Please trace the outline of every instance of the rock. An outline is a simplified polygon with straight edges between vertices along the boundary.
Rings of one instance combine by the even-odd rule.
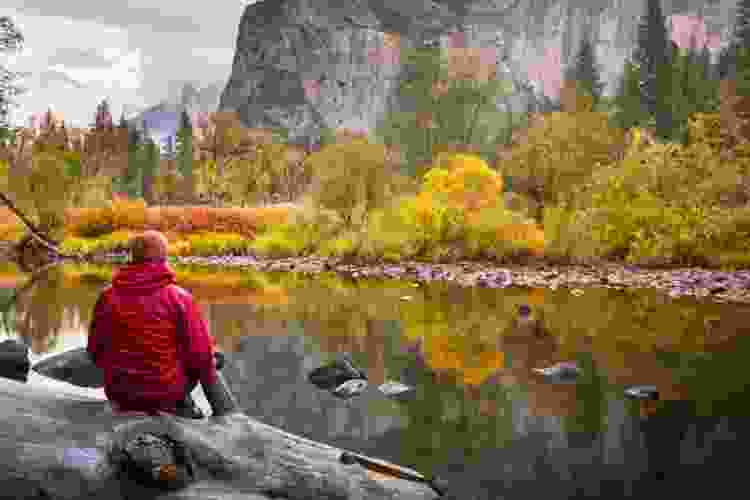
[[[650,385],[642,385],[640,386],[632,386],[628,388],[624,391],[625,396],[630,399],[645,400],[649,400],[654,401],[659,399],[659,394],[656,386]]]
[[[310,372],[308,379],[312,384],[321,389],[328,390],[332,390],[351,380],[360,379],[367,380],[367,376],[364,370],[355,367],[352,361],[348,355],[341,355],[340,357],[327,365],[322,366]]]
[[[112,455],[119,467],[132,479],[141,484],[167,490],[173,490],[183,488],[193,480],[194,474],[194,464],[185,447],[168,436],[149,433],[145,433],[134,436],[120,446],[113,446]]]
[[[361,394],[368,386],[367,380],[361,379],[352,379],[345,382],[332,390],[332,394],[343,399],[348,399]]]
[[[561,362],[547,368],[534,368],[533,371],[549,379],[566,380],[572,380],[580,375],[580,369],[572,362]]]
[[[644,2],[622,2],[618,0],[600,0],[592,7],[580,6],[572,0],[552,0],[545,2],[498,0],[462,2],[402,2],[394,0],[379,0],[342,2],[333,0],[262,0],[247,6],[240,21],[235,55],[230,77],[221,97],[219,110],[235,109],[248,127],[287,127],[293,142],[314,142],[323,127],[373,130],[385,112],[396,109],[410,111],[414,102],[398,96],[398,83],[404,69],[398,57],[399,48],[447,46],[452,31],[460,27],[465,35],[465,46],[484,49],[487,63],[481,65],[486,74],[514,81],[514,86],[507,105],[517,112],[539,96],[543,71],[539,69],[553,64],[563,68],[572,62],[584,34],[590,29],[610,94],[621,72],[624,59],[635,46],[638,19],[644,12]],[[709,28],[718,31],[727,27],[728,9],[735,7],[726,3],[703,13]],[[547,97],[556,98],[560,88],[548,80],[543,90]],[[678,13],[665,4],[664,15]],[[689,6],[694,10],[703,5],[695,1]],[[498,108],[505,107],[505,102],[498,99]],[[544,47],[561,47],[558,51]]]
[[[388,381],[378,386],[378,390],[388,397],[395,399],[402,399],[406,397],[413,396],[415,393],[415,388],[396,381]]]

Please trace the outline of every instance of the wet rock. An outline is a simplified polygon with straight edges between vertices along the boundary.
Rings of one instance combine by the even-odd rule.
[[[560,362],[550,367],[544,368],[534,368],[533,371],[551,380],[574,380],[581,374],[580,370],[574,362]]]
[[[367,380],[361,379],[352,379],[338,386],[331,391],[333,395],[343,399],[349,399],[362,393],[368,386]]]
[[[649,400],[654,401],[659,399],[659,394],[656,386],[650,385],[641,385],[639,386],[632,386],[627,388],[624,392],[625,396],[630,399],[643,400]]]
[[[378,386],[378,390],[384,394],[388,398],[400,400],[411,399],[416,395],[416,391],[414,387],[409,386],[397,381],[388,381]]]
[[[355,367],[352,361],[348,355],[341,355],[339,358],[328,364],[315,369],[308,374],[308,380],[319,389],[328,390],[340,397],[351,397],[346,395],[352,392],[352,396],[358,390],[363,390],[367,386],[359,387],[363,384],[353,384],[345,385],[349,382],[358,380],[367,382],[367,376],[365,371]]]

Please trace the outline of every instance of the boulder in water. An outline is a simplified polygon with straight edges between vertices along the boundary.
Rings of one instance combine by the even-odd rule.
[[[389,398],[400,400],[413,397],[416,393],[415,388],[396,381],[388,381],[378,386],[379,391]]]
[[[333,395],[343,399],[349,399],[362,393],[368,386],[367,380],[361,379],[352,379],[335,388],[331,391]]]
[[[560,362],[550,367],[544,368],[534,368],[533,371],[549,379],[562,380],[572,380],[580,375],[580,370],[574,362]]]
[[[359,379],[363,380],[367,380],[367,376],[364,371],[354,366],[353,362],[348,355],[341,355],[339,358],[328,364],[312,370],[308,376],[308,380],[318,388],[326,390],[332,390],[351,380]]]
[[[652,385],[642,385],[638,386],[634,386],[628,387],[625,391],[625,395],[628,399],[645,400],[655,401],[659,399],[659,394],[656,386]]]

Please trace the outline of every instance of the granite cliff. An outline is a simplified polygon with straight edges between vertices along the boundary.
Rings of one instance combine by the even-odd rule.
[[[398,57],[398,49],[429,46],[481,48],[482,65],[494,65],[496,77],[514,82],[510,99],[497,100],[499,108],[522,110],[541,95],[556,99],[562,71],[571,61],[583,36],[591,33],[608,95],[613,92],[624,61],[635,45],[638,18],[645,10],[645,0],[261,0],[246,7],[240,23],[232,71],[219,103],[219,110],[236,110],[247,127],[288,127],[292,142],[314,142],[323,127],[372,130],[387,111],[410,109],[411,104],[398,95],[398,84],[404,73]],[[661,0],[670,26],[680,17],[701,16],[706,42],[716,53],[720,44],[726,44],[734,15],[735,0]]]

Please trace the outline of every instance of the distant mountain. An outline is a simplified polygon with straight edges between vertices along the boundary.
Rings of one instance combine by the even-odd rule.
[[[224,86],[223,82],[216,82],[207,86],[202,89],[198,89],[194,82],[183,82],[182,86],[178,90],[156,105],[140,110],[126,120],[130,126],[139,129],[144,129],[144,116],[149,113],[171,113],[180,114],[183,110],[187,110],[188,114],[199,112],[215,112],[218,107],[220,96]]]

